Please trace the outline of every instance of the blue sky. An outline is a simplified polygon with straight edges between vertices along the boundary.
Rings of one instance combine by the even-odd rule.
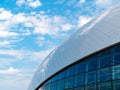
[[[120,2],[119,0],[0,0],[0,90],[27,90],[27,88],[34,73],[38,66],[51,51],[67,38],[79,28],[81,27],[93,18],[103,12],[110,7]]]

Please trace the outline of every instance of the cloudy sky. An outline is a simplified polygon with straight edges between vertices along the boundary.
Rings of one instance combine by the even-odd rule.
[[[35,71],[44,58],[57,46],[67,38],[74,32],[79,28],[96,16],[103,12],[110,7],[120,2],[120,0],[0,0],[0,90],[26,90]]]

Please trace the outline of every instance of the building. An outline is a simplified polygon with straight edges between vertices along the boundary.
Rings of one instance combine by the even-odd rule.
[[[119,5],[112,8],[111,8],[99,16],[95,18],[78,30],[67,40],[50,53],[44,61],[42,62],[34,76],[34,77],[29,87],[29,90],[120,90],[120,5]]]

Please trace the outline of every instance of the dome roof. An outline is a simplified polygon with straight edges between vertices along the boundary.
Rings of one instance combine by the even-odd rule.
[[[53,75],[57,72],[61,70],[67,66],[89,55],[109,46],[120,42],[120,5],[118,5],[108,10],[99,16],[95,18],[78,30],[67,40],[54,50],[53,50],[51,54],[49,54],[45,60],[41,63],[37,71],[34,76],[33,80],[32,80],[30,85],[29,90],[33,90],[39,86],[40,84]]]

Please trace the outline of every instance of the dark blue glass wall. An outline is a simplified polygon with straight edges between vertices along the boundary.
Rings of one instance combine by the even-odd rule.
[[[120,90],[120,45],[118,45],[111,48],[104,50],[89,57],[73,65],[72,65],[60,72],[56,75],[43,84],[39,89],[40,90]]]

